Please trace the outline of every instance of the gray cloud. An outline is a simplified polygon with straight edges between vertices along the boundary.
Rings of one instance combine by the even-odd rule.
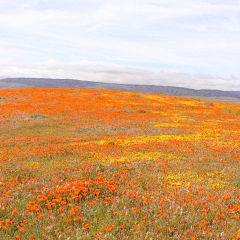
[[[143,69],[126,67],[119,65],[106,62],[96,62],[86,61],[67,63],[60,63],[54,60],[44,62],[32,63],[17,63],[2,59],[0,63],[1,78],[8,77],[23,77],[46,78],[64,78],[112,83],[133,84],[158,85],[167,86],[177,86],[198,89],[209,89],[232,90],[236,90],[240,91],[240,77],[234,76],[227,78],[219,77],[215,77],[209,74],[197,74],[193,75],[188,73],[172,70],[164,70],[160,72],[155,72]]]

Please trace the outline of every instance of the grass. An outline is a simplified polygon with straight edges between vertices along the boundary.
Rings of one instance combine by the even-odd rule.
[[[0,129],[1,134],[0,142],[0,239],[83,239],[87,240],[100,239],[183,239],[187,240],[200,239],[240,239],[239,217],[240,213],[240,179],[239,168],[240,150],[239,117],[240,105],[225,103],[132,92],[77,89],[35,89],[1,90],[0,95],[6,97],[1,106]]]

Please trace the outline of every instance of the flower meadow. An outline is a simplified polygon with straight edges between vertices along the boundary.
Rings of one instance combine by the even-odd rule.
[[[34,89],[0,90],[0,239],[65,239],[69,240],[118,239],[145,239],[149,240],[164,239],[240,239],[240,105],[220,102],[214,102],[155,94],[117,91],[77,89]]]

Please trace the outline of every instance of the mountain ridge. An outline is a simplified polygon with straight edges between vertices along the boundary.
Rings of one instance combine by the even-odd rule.
[[[109,83],[97,82],[81,80],[71,79],[63,79],[41,78],[6,78],[0,80],[0,89],[8,89],[31,88],[31,87],[38,88],[74,88],[97,89],[112,90],[133,91],[147,93],[165,94],[165,95],[185,97],[204,98],[216,98],[221,102],[221,98],[225,98],[226,101],[232,98],[240,100],[240,91],[228,91],[204,89],[200,89],[200,90],[182,87],[167,86],[145,85],[129,84]]]

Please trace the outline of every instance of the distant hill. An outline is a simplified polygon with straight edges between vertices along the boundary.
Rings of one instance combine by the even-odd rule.
[[[231,91],[211,90],[205,89],[199,90],[180,87],[161,86],[149,85],[120,84],[112,83],[107,83],[87,81],[78,80],[70,79],[60,79],[38,78],[8,78],[0,80],[0,89],[10,89],[29,88],[33,87],[38,88],[74,88],[97,89],[113,90],[132,91],[148,93],[158,93],[173,96],[191,97],[204,99],[208,100],[225,101],[229,102],[240,103],[240,91]]]
[[[240,91],[229,91],[235,94],[240,94]]]

